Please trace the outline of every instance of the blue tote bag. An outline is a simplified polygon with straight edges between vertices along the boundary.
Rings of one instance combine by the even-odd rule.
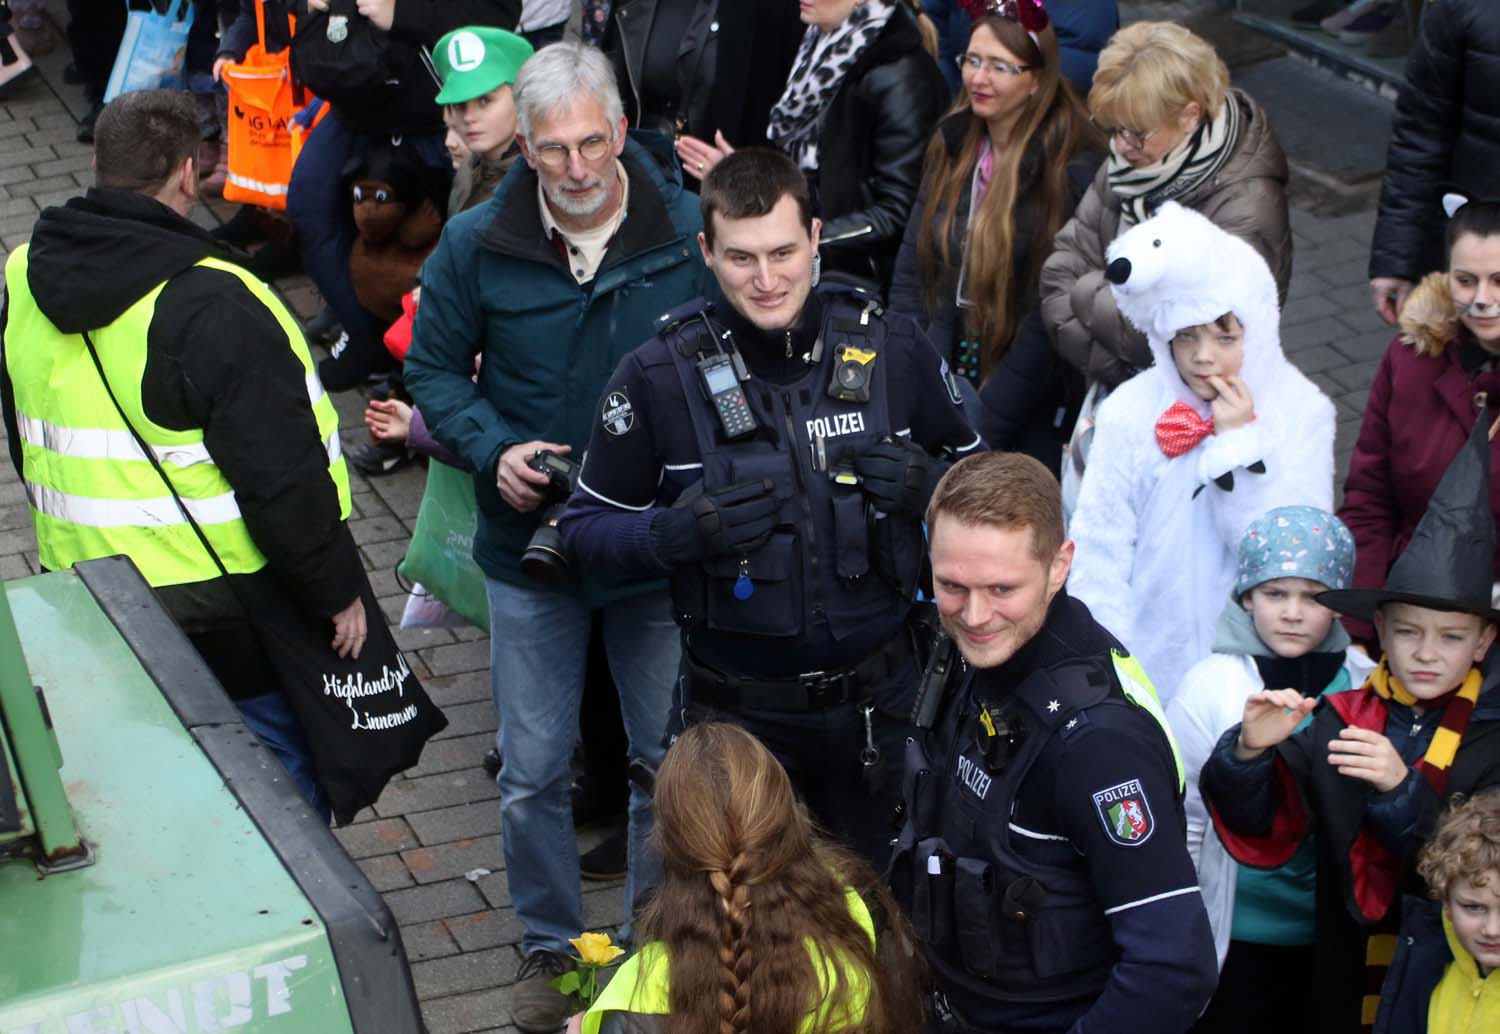
[[[170,0],[166,12],[157,11],[156,0],[149,0],[145,10],[130,8],[130,0],[125,0],[128,14],[125,29],[104,97],[106,104],[121,93],[150,88],[180,89],[185,86],[185,58],[188,36],[194,17],[194,6],[186,0]]]

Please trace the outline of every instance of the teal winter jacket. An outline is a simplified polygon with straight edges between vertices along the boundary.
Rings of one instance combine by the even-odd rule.
[[[626,215],[592,282],[578,284],[541,224],[536,173],[522,161],[514,166],[489,201],[452,218],[421,273],[422,291],[403,379],[435,438],[473,465],[479,516],[473,557],[489,578],[540,588],[520,571],[520,558],[539,521],[539,511],[521,514],[502,502],[494,474],[502,450],[532,439],[571,444],[573,460],[581,460],[598,410],[600,392],[623,356],[654,335],[658,316],[708,291],[713,279],[702,262],[696,236],[702,225],[696,196],[685,191],[670,141],[660,135],[631,133],[620,159],[630,179]],[[575,577],[562,591],[581,593],[592,607],[657,587],[661,584]],[[483,357],[476,382],[473,378],[475,356]]]

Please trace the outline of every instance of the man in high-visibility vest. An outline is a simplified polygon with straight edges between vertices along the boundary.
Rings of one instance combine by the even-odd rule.
[[[188,218],[197,202],[197,118],[188,93],[149,90],[123,94],[104,109],[96,124],[95,185],[83,196],[43,211],[28,243],[12,252],[5,266],[4,359],[0,390],[11,457],[27,489],[42,568],[57,571],[85,559],[128,554],[196,646],[254,730],[280,758],[303,795],[327,815],[304,735],[245,613],[270,578],[289,591],[309,620],[330,625],[340,655],[357,655],[365,640],[364,573],[348,525],[350,488],[337,433],[337,415],[321,387],[296,320],[263,283],[226,259],[224,248]]]

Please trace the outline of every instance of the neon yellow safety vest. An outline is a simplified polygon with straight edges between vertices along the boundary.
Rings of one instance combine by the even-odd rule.
[[[670,1013],[670,991],[667,954],[661,942],[651,942],[625,961],[582,1019],[582,1034],[598,1034],[605,1012],[616,1011],[645,1015],[665,1015]],[[799,1029],[804,1032],[816,1030],[857,1030],[860,1024],[854,1020],[827,1015],[827,1001],[838,974],[850,972],[848,967],[833,968],[824,964],[809,941],[809,951],[814,953],[814,966],[821,990],[817,997],[818,1007],[808,1014]],[[855,890],[845,887],[846,901],[851,914],[874,943],[876,939],[874,923],[866,905]],[[861,973],[851,973],[851,1003],[861,1019],[868,1001],[869,987]]]
[[[1133,703],[1149,713],[1160,727],[1168,742],[1174,758],[1178,782],[1179,795],[1185,791],[1185,768],[1180,751],[1154,685],[1136,658],[1111,649],[1111,660],[1125,696]]]
[[[27,277],[29,245],[12,252],[4,269],[10,303],[3,347],[22,444],[23,474],[36,531],[41,565],[53,570],[63,570],[80,561],[119,554],[128,555],[151,586],[166,586],[214,579],[221,575],[112,403],[81,335],[62,333],[38,310]],[[89,332],[115,396],[231,575],[254,572],[267,564],[244,523],[233,489],[204,446],[202,428],[178,432],[155,423],[145,414],[141,392],[149,329],[164,280],[108,325]],[[320,383],[297,321],[267,286],[237,265],[207,257],[197,264],[233,275],[274,315],[304,370],[306,386],[345,520],[350,514],[350,486],[337,432],[338,416]]]

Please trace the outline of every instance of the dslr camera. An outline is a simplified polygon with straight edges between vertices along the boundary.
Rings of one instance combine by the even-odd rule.
[[[548,476],[549,482],[542,490],[544,498],[540,524],[529,541],[521,561],[522,570],[528,576],[548,584],[559,584],[569,576],[570,566],[563,549],[557,524],[567,502],[577,485],[579,464],[549,450],[539,450],[526,462],[530,468]]]

